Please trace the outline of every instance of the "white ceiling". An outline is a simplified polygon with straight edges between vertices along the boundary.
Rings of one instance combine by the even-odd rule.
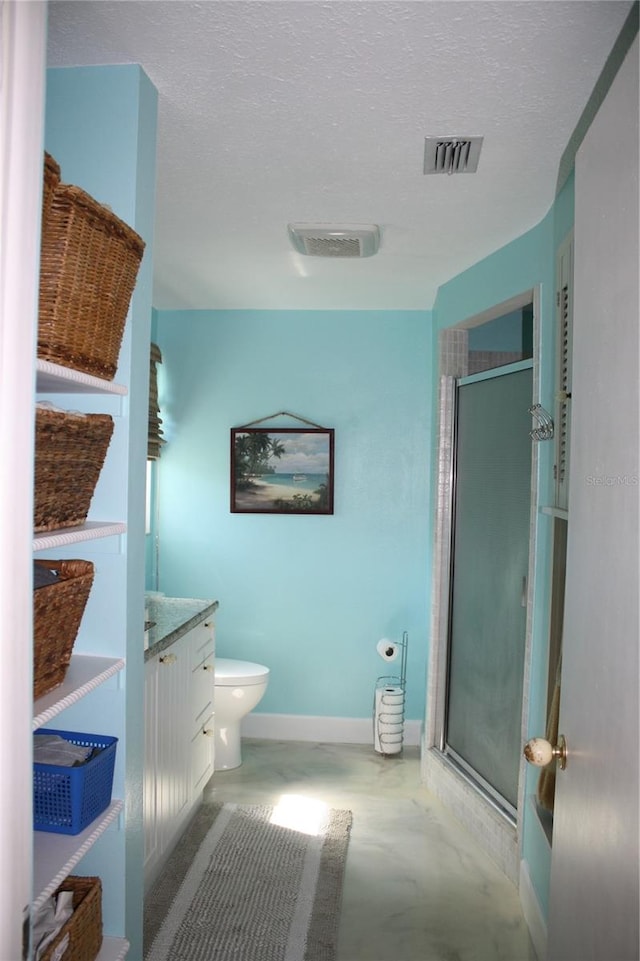
[[[560,159],[630,9],[631,0],[529,0],[498,2],[483,0],[331,0],[211,0],[204,2],[54,0],[49,5],[49,65],[54,66],[140,62],[159,93],[154,303],[157,308],[292,309],[430,309],[439,285],[537,224],[553,203]],[[286,234],[289,222],[377,223],[381,230],[380,251],[370,258],[314,258],[295,253]],[[477,174],[423,175],[424,136],[484,136]]]

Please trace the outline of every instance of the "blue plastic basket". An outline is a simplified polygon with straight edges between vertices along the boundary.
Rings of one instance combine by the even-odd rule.
[[[111,799],[117,739],[113,737],[47,729],[34,732],[34,736],[56,734],[79,746],[102,749],[94,758],[81,766],[71,767],[34,763],[33,789],[34,830],[73,835],[79,833],[109,806]]]

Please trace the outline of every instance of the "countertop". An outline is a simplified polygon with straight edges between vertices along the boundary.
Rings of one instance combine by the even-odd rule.
[[[148,621],[155,624],[145,634],[145,645],[144,658],[145,662],[167,648],[217,609],[220,603],[216,600],[166,597],[158,594],[145,594],[145,606],[148,613]]]

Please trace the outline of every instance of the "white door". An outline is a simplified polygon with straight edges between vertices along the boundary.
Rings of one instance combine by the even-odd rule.
[[[558,773],[555,800],[549,920],[549,961],[633,961],[638,958],[638,776],[638,586],[639,582],[638,487],[638,38],[632,47],[579,150],[576,161],[574,333],[571,464],[560,732],[566,736],[568,755],[566,770]]]

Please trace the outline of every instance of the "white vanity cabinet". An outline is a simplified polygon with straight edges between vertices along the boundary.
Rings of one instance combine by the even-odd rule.
[[[203,789],[213,772],[214,674],[214,656],[215,646],[213,616],[208,616],[147,660],[145,664],[145,759],[144,782],[145,891],[149,890],[174,847],[191,813],[201,799]]]
[[[190,712],[191,726],[190,776],[192,793],[198,796],[213,773],[214,729],[214,635],[213,618],[208,618],[190,632],[192,669],[191,674],[191,700],[192,708]]]

